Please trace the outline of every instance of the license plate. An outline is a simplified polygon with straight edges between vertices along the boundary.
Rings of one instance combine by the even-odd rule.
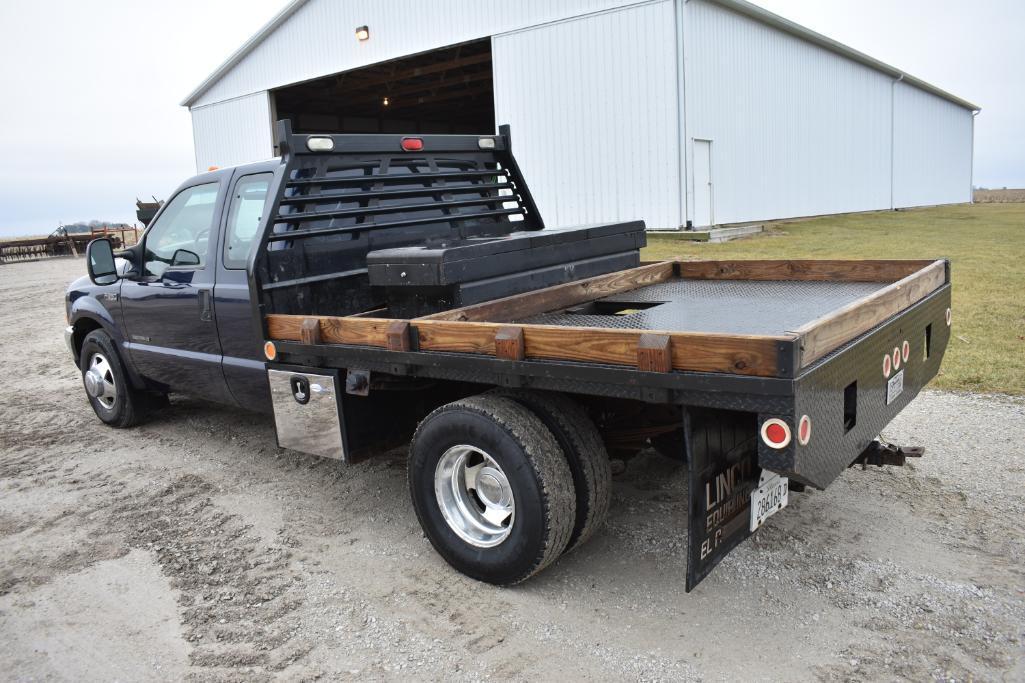
[[[773,474],[768,478],[763,474],[760,486],[751,493],[750,518],[750,531],[755,531],[771,516],[786,507],[788,503],[789,482],[788,478]]]
[[[903,391],[903,385],[904,371],[901,370],[888,380],[887,384],[886,403],[888,405],[893,402],[896,398],[900,396]]]

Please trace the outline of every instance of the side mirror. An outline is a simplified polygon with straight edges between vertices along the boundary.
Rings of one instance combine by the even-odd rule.
[[[106,238],[93,239],[88,245],[86,255],[88,273],[91,281],[98,285],[107,285],[116,282],[119,278],[112,247],[110,240]]]
[[[172,257],[170,266],[196,266],[200,265],[200,258],[195,252],[185,249],[180,248],[175,251]]]

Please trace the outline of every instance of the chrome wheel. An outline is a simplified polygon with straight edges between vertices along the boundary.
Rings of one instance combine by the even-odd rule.
[[[111,365],[107,358],[102,353],[93,353],[89,360],[88,367],[84,375],[84,382],[87,393],[101,404],[105,409],[110,410],[114,407],[117,397],[117,389]]]
[[[499,465],[490,455],[472,446],[458,445],[450,448],[442,455],[435,470],[434,487],[438,505],[449,527],[464,541],[478,547],[494,547],[503,542],[510,534],[515,516],[515,501],[508,479]]]

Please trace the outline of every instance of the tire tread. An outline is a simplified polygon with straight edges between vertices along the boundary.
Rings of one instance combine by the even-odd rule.
[[[511,399],[492,395],[476,395],[450,403],[435,410],[422,421],[413,439],[414,445],[424,425],[437,415],[452,411],[467,411],[475,413],[497,424],[513,438],[527,456],[526,461],[530,465],[539,484],[546,525],[542,546],[538,554],[526,569],[517,576],[500,582],[504,585],[515,585],[537,574],[557,559],[567,546],[574,528],[576,499],[572,474],[556,438],[540,419],[526,408]]]
[[[571,452],[563,448],[575,477],[577,510],[574,530],[565,552],[570,552],[590,539],[605,523],[611,503],[611,464],[600,433],[582,405],[564,394],[518,389],[499,389],[491,392],[495,395],[507,397],[524,405],[550,426],[554,426],[570,443]]]

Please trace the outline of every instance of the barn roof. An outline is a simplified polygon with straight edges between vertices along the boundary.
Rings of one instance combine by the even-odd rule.
[[[715,3],[859,63],[970,110],[979,111],[981,107],[846,45],[809,29],[744,0],[709,0]],[[209,89],[253,51],[272,33],[305,4],[309,0],[291,0],[282,10],[231,55],[181,102],[182,106],[190,107]]]

